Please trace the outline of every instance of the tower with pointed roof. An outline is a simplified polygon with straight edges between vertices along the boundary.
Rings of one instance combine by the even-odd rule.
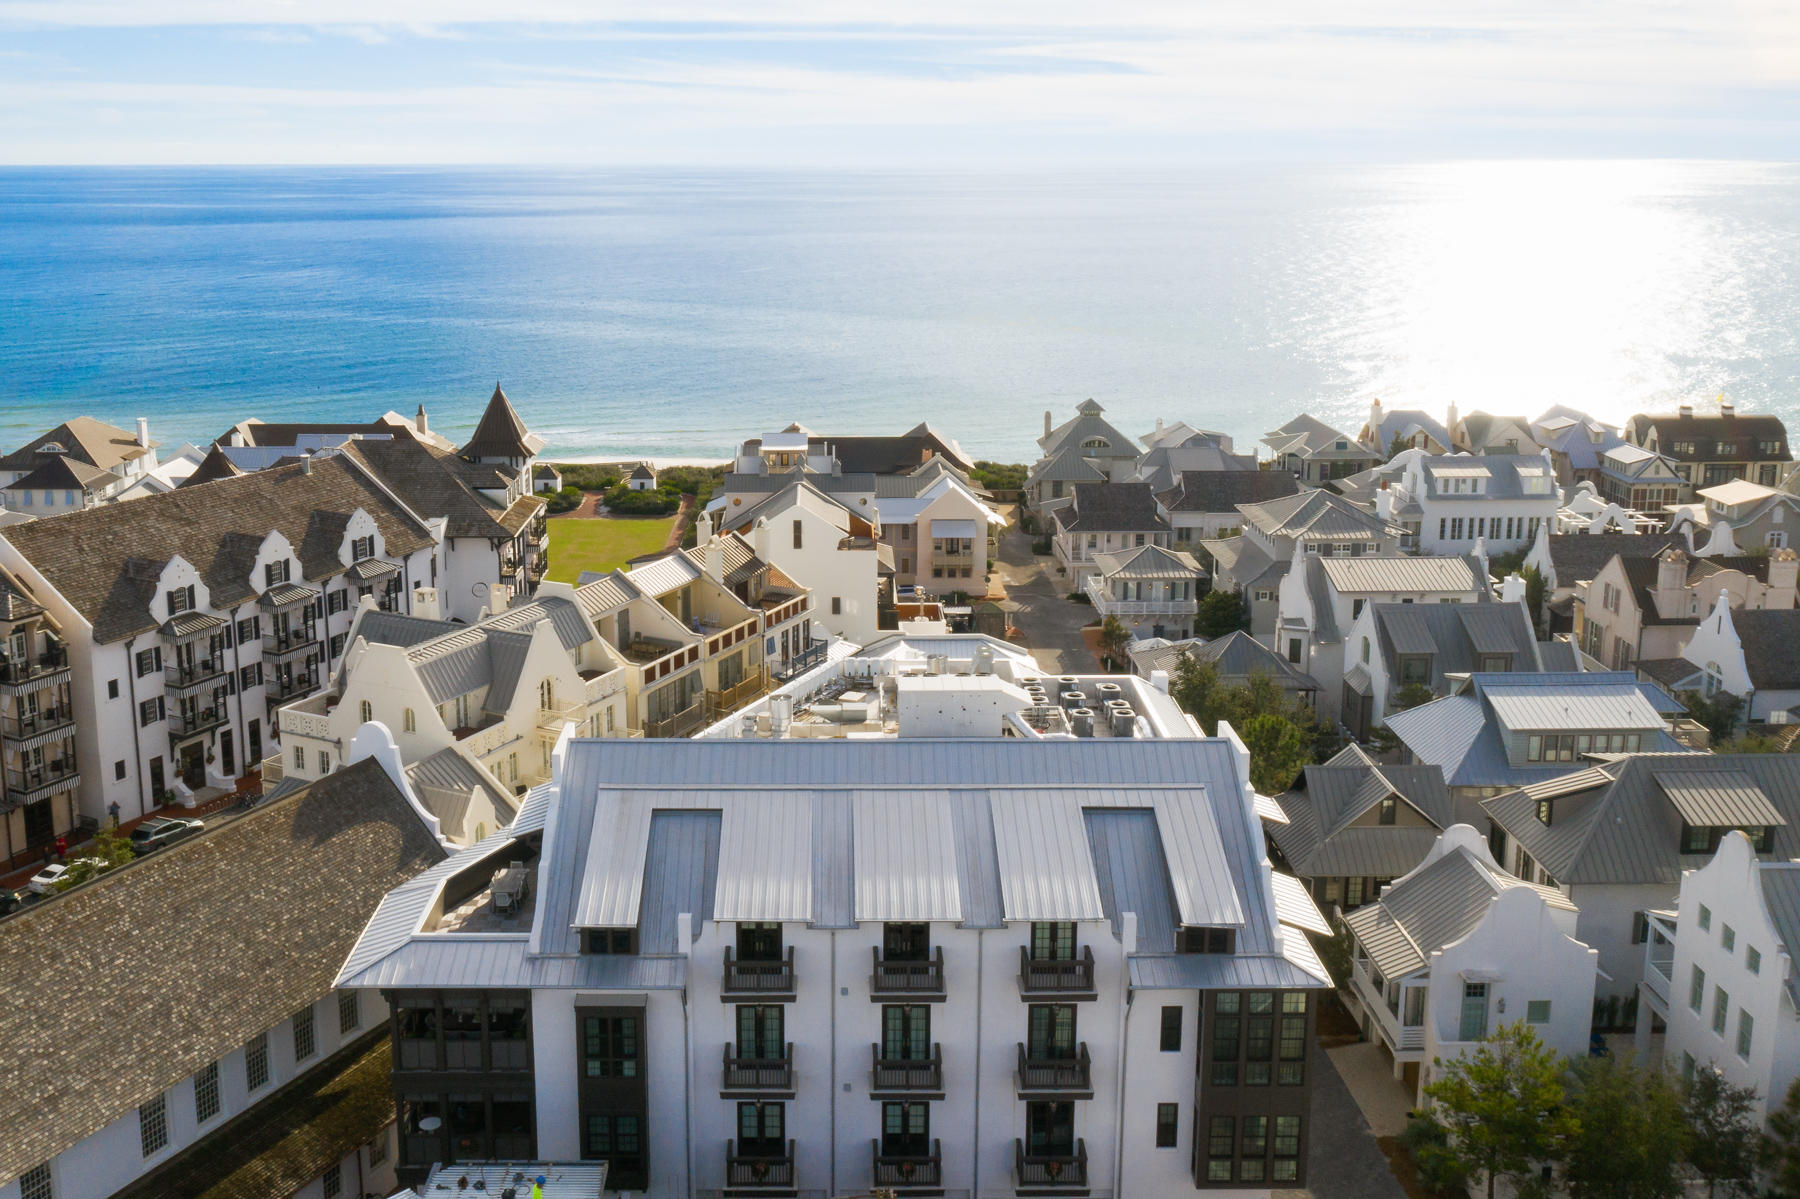
[[[517,470],[524,470],[530,466],[545,444],[542,438],[530,432],[497,381],[495,389],[471,438],[457,451],[460,457],[477,464],[507,465]]]

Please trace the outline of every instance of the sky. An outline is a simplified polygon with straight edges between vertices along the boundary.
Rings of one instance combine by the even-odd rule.
[[[1800,5],[1788,0],[1256,0],[909,0],[901,4],[848,0],[508,0],[0,0],[0,164],[521,163],[829,166],[1145,164],[1215,159],[1409,159],[1435,157],[1661,157],[1791,159],[1800,145]]]

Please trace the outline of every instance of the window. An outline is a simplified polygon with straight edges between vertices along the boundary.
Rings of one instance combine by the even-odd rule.
[[[1734,952],[1735,946],[1735,931],[1729,924],[1721,925],[1721,934],[1720,939],[1721,947],[1728,953]]]
[[[831,599],[831,615],[842,615],[842,606],[841,597],[834,595]]]
[[[352,990],[340,991],[338,998],[338,1008],[340,1033],[347,1034],[357,1029],[360,1024],[360,1012],[359,993]]]
[[[1214,1182],[1230,1182],[1233,1175],[1233,1157],[1235,1145],[1235,1120],[1229,1116],[1213,1116],[1210,1121],[1208,1136],[1207,1165],[1207,1180]]]
[[[1750,1054],[1753,1040],[1753,1018],[1747,1010],[1740,1009],[1737,1031],[1737,1053],[1739,1057],[1747,1060]]]
[[[1702,903],[1699,907],[1697,920],[1698,926],[1702,931],[1710,931],[1712,923],[1712,914],[1710,908]]]
[[[196,592],[193,583],[183,587],[179,587],[166,592],[167,609],[170,616],[191,610],[195,607]]]
[[[136,655],[136,673],[140,678],[162,669],[161,652],[160,645],[138,651]]]
[[[219,1071],[218,1064],[215,1060],[194,1075],[195,1106],[197,1122],[202,1125],[218,1115],[221,1109]]]
[[[364,560],[374,556],[373,535],[352,539],[352,561],[358,561]]]
[[[371,701],[363,700],[359,702],[358,712],[360,722],[365,723],[372,721],[373,717]]]
[[[1244,1082],[1249,1085],[1267,1085],[1271,1080],[1271,1061],[1273,1054],[1274,1030],[1274,996],[1268,992],[1251,992],[1245,996],[1245,1061]]]
[[[123,780],[126,776],[126,762],[123,760],[117,760],[114,764],[114,775],[115,781]]]
[[[1553,799],[1538,799],[1536,803],[1536,817],[1539,822],[1547,827],[1552,825],[1554,803]]]
[[[1527,1004],[1526,1023],[1531,1024],[1549,1024],[1551,1016],[1551,1000],[1530,1000]]]
[[[331,637],[329,643],[329,652],[332,657],[341,657],[345,646],[347,634],[340,632]]]
[[[785,1154],[785,1109],[782,1103],[749,1103],[738,1104],[738,1148],[744,1157],[779,1156]]]
[[[1156,1148],[1172,1148],[1177,1145],[1178,1135],[1179,1105],[1175,1103],[1158,1103],[1157,1108],[1156,1137]]]
[[[1282,1182],[1297,1181],[1301,1118],[1295,1115],[1275,1116],[1275,1131],[1273,1147],[1273,1181]]]
[[[1302,1085],[1304,1078],[1307,1038],[1306,1034],[1308,997],[1304,992],[1289,992],[1282,994],[1277,1084],[1287,1086]],[[1416,994],[1423,997],[1424,988],[1416,988],[1408,995]]]
[[[159,1095],[138,1108],[140,1128],[141,1155],[147,1159],[167,1146],[169,1142],[166,1095]]]
[[[1031,926],[1031,956],[1033,960],[1046,961],[1073,961],[1075,956],[1075,925],[1071,922],[1037,922]]]
[[[803,521],[795,518],[792,522],[792,549],[799,550],[803,548]]]
[[[1240,1181],[1258,1182],[1264,1179],[1266,1164],[1268,1125],[1268,1117],[1247,1115],[1242,1119],[1240,1154],[1238,1165]]]
[[[1211,1052],[1213,1060],[1211,1071],[1211,1084],[1215,1086],[1235,1086],[1239,1080],[1239,1059],[1241,1055],[1241,995],[1235,992],[1221,992],[1216,995],[1211,1038]]]
[[[632,1015],[604,1016],[590,1015],[583,1017],[583,1069],[585,1077],[630,1079],[639,1077],[640,1054],[639,1019]]]
[[[305,765],[305,747],[297,744],[294,748],[293,756],[295,769],[304,771]]]
[[[317,1051],[314,1009],[308,1005],[292,1017],[294,1056],[297,1062],[306,1060],[314,1055]]]
[[[1287,659],[1290,663],[1298,664],[1301,660],[1302,652],[1302,643],[1300,638],[1290,638],[1288,642]]]
[[[1161,1013],[1160,1052],[1179,1052],[1181,1048],[1183,1023],[1183,1009],[1178,1005],[1162,1006]]]
[[[1226,928],[1183,927],[1177,933],[1177,952],[1187,954],[1229,954],[1234,952],[1235,930]]]
[[[348,608],[349,592],[346,588],[329,591],[326,596],[327,614],[334,614],[343,612]]]
[[[1716,1034],[1723,1036],[1725,1032],[1729,1010],[1729,995],[1723,988],[1715,985],[1713,1000],[1712,1031]]]
[[[1073,1004],[1037,1004],[1028,1008],[1028,1030],[1027,1057],[1036,1060],[1068,1060],[1076,1057],[1076,1010]]]
[[[259,1034],[248,1042],[245,1049],[246,1079],[247,1090],[253,1093],[269,1083],[270,1079],[267,1033]]]
[[[253,616],[237,621],[236,631],[239,643],[260,638],[260,616]]]
[[[630,955],[635,953],[635,930],[623,928],[611,929],[584,929],[583,951],[590,954],[609,955]]]
[[[1397,820],[1397,797],[1391,794],[1381,800],[1378,809],[1378,823],[1383,826],[1393,826]]]
[[[327,751],[321,750],[318,754],[318,768],[321,775],[330,773],[330,756]]]
[[[265,586],[271,586],[289,581],[290,573],[290,562],[284,559],[276,562],[272,562],[265,565]]]
[[[1690,1009],[1697,1014],[1701,1012],[1703,1007],[1705,994],[1705,971],[1695,964],[1692,968],[1689,1002]]]
[[[120,692],[119,679],[110,679],[107,684],[108,700],[115,700],[119,698]]]
[[[1755,947],[1747,946],[1746,950],[1745,965],[1750,974],[1755,975],[1760,974],[1761,954]]]
[[[49,1163],[44,1163],[27,1170],[20,1178],[20,1199],[54,1199],[53,1183]]]
[[[406,707],[403,711],[403,732],[410,733],[416,732],[416,717],[413,709]]]
[[[262,670],[262,662],[256,661],[240,668],[240,686],[245,689],[260,685],[263,681]]]
[[[164,699],[161,695],[140,701],[140,726],[147,726],[162,721],[164,717]]]
[[[342,1166],[341,1162],[332,1165],[322,1176],[322,1192],[325,1199],[338,1199],[342,1194]]]

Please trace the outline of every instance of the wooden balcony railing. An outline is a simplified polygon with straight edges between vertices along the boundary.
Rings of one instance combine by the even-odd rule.
[[[1015,1140],[1015,1185],[1019,1188],[1059,1188],[1082,1189],[1088,1187],[1088,1161],[1084,1140],[1077,1138],[1073,1153],[1027,1153],[1023,1140]]]
[[[67,670],[69,665],[66,645],[59,643],[50,647],[42,654],[20,658],[0,658],[0,685],[16,685]]]
[[[796,1185],[795,1156],[794,1143],[791,1139],[786,1142],[785,1153],[771,1153],[748,1150],[740,1154],[735,1141],[728,1141],[725,1184],[728,1191],[746,1189],[793,1190]]]
[[[872,947],[873,967],[870,986],[871,1000],[878,1002],[909,998],[926,1001],[943,1000],[946,993],[943,950],[941,946],[936,948],[933,956],[925,960],[900,960],[885,958],[880,947]]]
[[[688,735],[705,723],[707,706],[704,699],[698,699],[688,707],[665,719],[644,721],[643,735],[652,738],[674,738]]]
[[[944,1089],[941,1044],[933,1043],[930,1057],[921,1059],[885,1057],[880,1044],[871,1044],[872,1058],[871,1095],[882,1095],[896,1093],[942,1093]]]
[[[1085,1042],[1080,1042],[1073,1057],[1053,1057],[1032,1055],[1023,1042],[1018,1044],[1017,1056],[1016,1091],[1022,1096],[1093,1097],[1091,1059]]]
[[[906,1189],[916,1187],[942,1187],[942,1158],[940,1141],[934,1138],[931,1143],[931,1153],[924,1155],[884,1153],[879,1140],[872,1141],[872,1181],[876,1188]]]
[[[1022,994],[1028,996],[1059,996],[1069,998],[1096,998],[1095,963],[1091,947],[1084,947],[1080,957],[1073,959],[1039,959],[1031,957],[1028,947],[1021,946],[1019,983]]]
[[[729,945],[724,951],[724,961],[721,999],[733,1000],[750,997],[792,996],[795,992],[794,949],[789,945],[783,958],[776,960],[740,960]]]
[[[766,689],[766,680],[763,670],[759,667],[749,672],[736,684],[731,687],[707,691],[707,699],[715,717],[725,715],[762,695]]]
[[[728,1043],[724,1046],[721,1092],[727,1096],[769,1093],[791,1095],[794,1090],[794,1061],[793,1046],[790,1041],[783,1048],[782,1056],[775,1058],[747,1057],[736,1054],[732,1045]]]

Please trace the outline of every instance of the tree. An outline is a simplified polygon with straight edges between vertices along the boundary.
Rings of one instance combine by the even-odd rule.
[[[1249,617],[1241,592],[1213,590],[1199,601],[1195,630],[1197,635],[1208,640],[1229,635],[1233,632],[1248,629]]]
[[[1126,648],[1131,640],[1130,632],[1124,623],[1115,615],[1107,615],[1100,625],[1099,640],[1101,652],[1116,665],[1124,659]]]
[[[1534,566],[1525,566],[1518,571],[1526,585],[1526,607],[1534,629],[1541,639],[1546,634],[1546,608],[1547,584],[1542,572]]]
[[[1404,684],[1397,692],[1390,706],[1391,710],[1396,712],[1403,711],[1431,702],[1437,697],[1426,684],[1415,682]]]
[[[1768,1114],[1766,1131],[1760,1134],[1758,1150],[1760,1163],[1769,1174],[1765,1179],[1771,1199],[1800,1199],[1800,1078],[1789,1087],[1782,1106]]]
[[[1250,780],[1255,790],[1266,795],[1278,794],[1287,790],[1310,759],[1307,736],[1300,728],[1284,717],[1272,714],[1251,716],[1238,731],[1250,755]]]
[[[58,892],[72,888],[112,869],[133,861],[136,855],[128,836],[111,826],[101,829],[79,857],[74,858],[69,864],[69,870],[54,884]]]
[[[1673,1199],[1684,1192],[1679,1172],[1689,1141],[1681,1097],[1666,1072],[1641,1069],[1632,1060],[1609,1057],[1586,1058],[1574,1063],[1566,1101],[1580,1115],[1568,1143],[1563,1178],[1573,1199]]]
[[[1688,1132],[1686,1160],[1697,1175],[1707,1182],[1709,1195],[1745,1196],[1753,1194],[1759,1133],[1754,1116],[1759,1095],[1756,1087],[1736,1087],[1716,1068],[1699,1068],[1683,1086],[1683,1108]]]
[[[1743,700],[1739,697],[1721,690],[1709,698],[1698,691],[1689,690],[1681,693],[1679,697],[1686,707],[1690,717],[1708,728],[1714,741],[1723,741],[1730,738],[1738,723],[1738,719],[1743,707]]]
[[[1412,447],[1403,435],[1396,433],[1390,441],[1387,457],[1390,461]]]
[[[1438,1107],[1438,1114],[1445,1127],[1444,1164],[1462,1166],[1471,1176],[1478,1171],[1486,1175],[1488,1199],[1493,1199],[1497,1177],[1522,1178],[1536,1163],[1558,1160],[1564,1142],[1575,1128],[1574,1117],[1563,1107],[1563,1058],[1548,1047],[1522,1022],[1501,1027],[1472,1052],[1448,1062],[1433,1060],[1443,1075],[1424,1089]]]

